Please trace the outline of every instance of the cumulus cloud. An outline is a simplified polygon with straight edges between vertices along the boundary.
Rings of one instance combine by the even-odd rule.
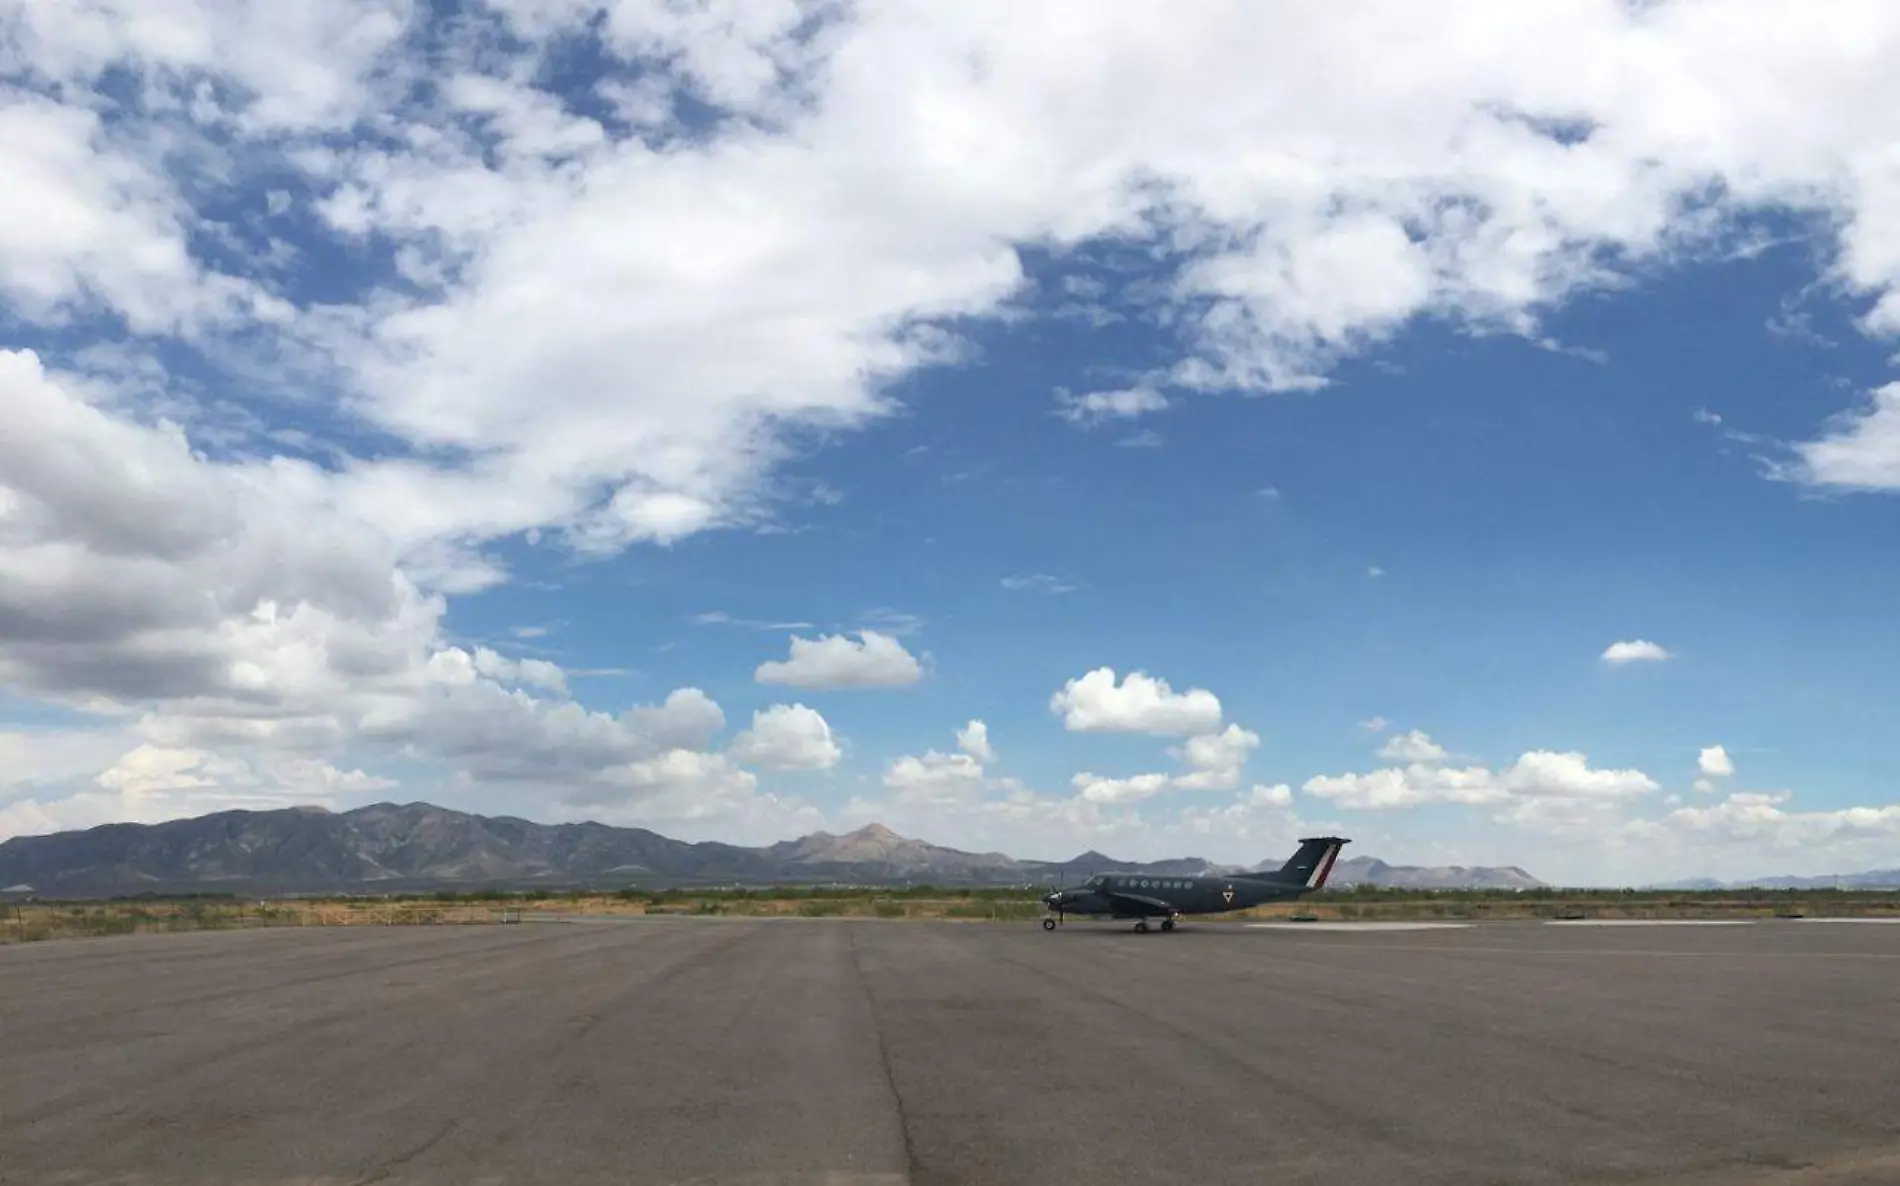
[[[1396,761],[1411,763],[1433,763],[1445,760],[1448,755],[1444,748],[1431,740],[1427,734],[1419,730],[1412,730],[1407,733],[1390,738],[1377,752],[1380,757]]]
[[[727,748],[727,755],[739,763],[781,770],[819,770],[834,767],[843,754],[833,738],[829,724],[819,712],[801,704],[772,706],[754,713],[751,727],[735,736]]]
[[[39,791],[0,804],[0,838],[86,828],[112,822],[153,823],[184,816],[239,809],[264,810],[293,805],[330,807],[395,789],[397,782],[356,769],[344,770],[321,760],[278,757],[235,758],[201,749],[141,743],[125,748],[124,737],[105,731],[91,734],[68,734],[59,739],[74,753],[84,753],[83,766],[92,777],[70,793],[55,794]],[[14,755],[34,764],[25,768],[63,784],[82,775],[78,766],[62,768],[45,753],[22,753],[15,747]],[[100,754],[111,745],[124,749],[100,769]]]
[[[6,259],[14,306],[42,321],[87,295],[141,327],[168,329],[179,297],[214,306],[222,320],[320,348],[362,414],[398,440],[457,460],[370,467],[378,517],[446,542],[550,527],[588,551],[672,539],[765,514],[782,425],[854,426],[886,412],[882,380],[965,354],[933,320],[1013,312],[1026,284],[1015,243],[1066,253],[1110,237],[1150,243],[1167,278],[1121,297],[1152,304],[1172,329],[1170,382],[1191,390],[1314,388],[1333,363],[1425,315],[1531,335],[1542,311],[1629,268],[1722,250],[1737,218],[1791,207],[1830,216],[1835,278],[1873,300],[1869,331],[1900,330],[1897,203],[1879,61],[1900,20],[1872,5],[1819,21],[1698,6],[1577,5],[1533,22],[1477,6],[1428,19],[1400,3],[1321,23],[1280,13],[1267,24],[1216,9],[1185,16],[1156,6],[1058,6],[1027,17],[1003,5],[827,10],[812,29],[794,6],[763,6],[708,23],[659,6],[498,3],[427,31],[430,9],[388,0],[182,9],[160,22],[120,0],[65,18],[44,5],[23,8],[7,52],[73,97],[11,100],[26,130],[2,137],[15,201]],[[316,196],[273,186],[271,217],[299,216],[342,241],[386,244],[408,287],[369,277],[320,311],[273,296],[268,277],[222,275],[184,233],[216,172],[183,180],[93,119],[89,93],[129,77],[155,119],[186,111]],[[528,63],[578,36],[611,67],[584,113]],[[681,92],[735,118],[689,136],[671,117]],[[423,43],[444,83],[432,100],[410,97]],[[1153,391],[1093,392],[1110,412],[1154,404]],[[332,135],[372,111],[384,135],[353,143]],[[1100,119],[1112,96],[1139,90],[1142,110]],[[1049,47],[1081,42],[1096,52],[1054,68]],[[1586,74],[1560,67],[1556,46],[1604,65]],[[630,221],[655,232],[630,239],[610,232]]]
[[[1663,861],[1688,873],[1743,879],[1790,874],[1813,875],[1892,867],[1900,853],[1900,803],[1808,810],[1794,806],[1795,795],[1785,790],[1752,790],[1732,792],[1715,802],[1678,806],[1658,817],[1625,821],[1613,835],[1623,849],[1641,853],[1649,863]]]
[[[1249,805],[1258,807],[1286,808],[1292,806],[1292,790],[1287,784],[1271,785],[1256,785],[1249,792],[1246,801]]]
[[[990,742],[986,723],[979,719],[971,719],[957,735],[958,746],[966,754],[981,763],[995,762],[996,754]]]
[[[1698,754],[1698,770],[1701,776],[1695,780],[1693,787],[1698,793],[1713,794],[1721,788],[1719,780],[1731,777],[1735,772],[1734,763],[1722,745],[1703,747]]]
[[[716,799],[746,786],[711,757],[675,758],[628,720],[579,708],[527,660],[462,681],[439,630],[448,600],[510,579],[491,544],[530,538],[591,556],[771,520],[799,497],[774,477],[803,430],[848,431],[892,412],[891,380],[970,356],[951,325],[1025,313],[1024,243],[1071,269],[1102,241],[1137,242],[1158,268],[1126,292],[1064,276],[1064,292],[1135,306],[1161,330],[1162,385],[1179,397],[1324,387],[1331,367],[1422,318],[1542,339],[1537,320],[1575,293],[1728,248],[1737,225],[1761,213],[1821,216],[1827,280],[1864,303],[1867,333],[1900,333],[1900,176],[1891,60],[1900,20],[1887,6],[1766,6],[1575,4],[1555,12],[1374,3],[1338,20],[1145,4],[858,6],[739,5],[715,21],[663,4],[596,6],[502,0],[425,29],[434,8],[389,0],[167,6],[100,0],[11,6],[0,65],[35,85],[0,93],[0,291],[11,349],[0,357],[0,684],[39,699],[149,719],[152,744],[187,750],[240,741],[316,758],[382,740],[477,771],[510,768],[474,731],[557,758],[571,741],[640,788],[667,770]],[[1797,448],[1796,480],[1871,489],[1896,485],[1891,387]],[[1091,727],[1198,737],[1222,726],[1211,694],[1203,705],[1077,716]],[[92,373],[56,355],[74,340],[148,355],[192,353],[201,384],[136,364]],[[375,444],[316,440],[323,465],[282,453],[282,405],[295,400],[298,422],[345,418]],[[582,104],[535,64],[579,39],[609,72]],[[883,687],[920,678],[906,652],[841,660]],[[315,301],[308,268],[350,250],[394,268],[326,269]],[[682,97],[717,116],[690,128],[675,118]],[[225,402],[244,404],[237,429],[205,424]],[[1107,415],[1153,401],[1097,391]]]
[[[516,660],[507,658],[488,648],[478,646],[473,657],[474,668],[483,675],[502,683],[516,683],[536,686],[561,694],[567,693],[566,673],[557,665],[545,660],[530,658]]]
[[[967,753],[946,754],[932,749],[920,756],[904,755],[895,760],[883,777],[884,785],[898,794],[900,800],[915,802],[965,802],[983,793],[989,787],[982,761]]]
[[[1217,731],[1221,725],[1222,708],[1216,695],[1198,687],[1177,694],[1167,682],[1135,670],[1119,680],[1111,667],[1100,667],[1068,682],[1050,698],[1049,709],[1062,717],[1065,729],[1080,732],[1120,732],[1183,736]]]
[[[1230,723],[1222,732],[1191,737],[1180,748],[1169,751],[1189,768],[1189,773],[1176,776],[1171,782],[1174,787],[1185,790],[1232,789],[1238,785],[1244,765],[1261,741],[1259,734]]]
[[[1170,777],[1163,773],[1149,773],[1120,778],[1105,777],[1085,772],[1072,775],[1071,784],[1080,799],[1088,803],[1105,804],[1129,803],[1149,798],[1168,788],[1171,782]]]
[[[847,635],[828,635],[813,639],[793,636],[788,661],[769,661],[756,668],[755,677],[758,683],[787,685],[811,689],[882,688],[909,686],[923,678],[922,664],[893,636],[865,629],[855,642]]]
[[[985,768],[997,759],[989,740],[986,723],[972,718],[956,735],[960,753],[947,754],[932,749],[919,756],[907,755],[897,758],[883,775],[884,786],[896,793],[899,804],[930,804],[939,806],[974,805],[992,792],[1002,791],[1014,794],[1024,790],[1015,779],[992,777]]]
[[[1615,642],[1605,649],[1600,656],[1601,661],[1612,666],[1620,666],[1635,662],[1656,662],[1671,658],[1671,653],[1657,643],[1641,639]]]
[[[1294,810],[1292,790],[1288,785],[1257,785],[1224,804],[1195,804],[1185,807],[1176,819],[1161,828],[1163,834],[1202,844],[1217,844],[1228,851],[1270,852],[1292,846],[1300,836],[1311,834]]]
[[[1722,745],[1716,745],[1702,748],[1698,757],[1698,769],[1702,775],[1712,777],[1726,777],[1735,774],[1735,768],[1732,760]]]
[[[1592,769],[1583,753],[1542,751],[1529,751],[1500,773],[1482,765],[1458,768],[1422,763],[1338,776],[1317,776],[1305,782],[1303,792],[1349,809],[1370,810],[1402,809],[1436,803],[1477,805],[1506,804],[1522,806],[1540,801],[1601,802],[1627,799],[1659,790],[1658,784],[1641,771],[1630,769]]]

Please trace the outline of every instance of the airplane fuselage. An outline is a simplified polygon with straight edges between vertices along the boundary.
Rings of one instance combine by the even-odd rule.
[[[1062,911],[1069,914],[1126,919],[1155,916],[1217,914],[1295,898],[1309,892],[1306,886],[1286,884],[1245,877],[1207,878],[1173,878],[1109,873],[1101,886],[1080,887],[1051,896]]]

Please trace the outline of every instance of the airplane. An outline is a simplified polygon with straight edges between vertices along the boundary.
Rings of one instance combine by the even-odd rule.
[[[1276,901],[1295,899],[1323,888],[1340,851],[1351,841],[1337,837],[1303,838],[1297,851],[1280,869],[1222,877],[1160,877],[1137,873],[1098,873],[1078,888],[1057,890],[1042,899],[1052,914],[1042,920],[1043,930],[1054,930],[1068,913],[1125,920],[1135,918],[1134,931],[1146,933],[1149,918],[1160,918],[1160,930],[1173,931],[1176,919],[1185,915],[1226,913]]]

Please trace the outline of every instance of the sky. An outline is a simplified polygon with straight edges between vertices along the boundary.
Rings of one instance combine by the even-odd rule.
[[[241,808],[409,802],[755,844],[879,821],[907,835],[985,852],[1262,862],[1322,832],[1393,863],[1512,864],[1572,885],[1900,866],[1900,806],[1890,769],[1900,691],[1900,374],[1900,10],[1887,3],[1376,2],[1329,6],[613,0],[0,0],[0,683],[0,838]]]

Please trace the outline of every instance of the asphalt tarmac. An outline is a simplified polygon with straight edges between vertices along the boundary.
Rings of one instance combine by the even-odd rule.
[[[1525,924],[1424,931],[1262,929],[1222,922],[1139,936],[1103,923],[1044,933],[1033,924],[658,919],[487,927],[313,929],[79,940],[0,948],[0,1181],[12,1186],[560,1183],[911,1184],[1324,1183],[1330,1186],[1521,1183],[1838,1185],[1900,1182],[1900,927],[1775,922],[1747,927],[1594,928]]]

